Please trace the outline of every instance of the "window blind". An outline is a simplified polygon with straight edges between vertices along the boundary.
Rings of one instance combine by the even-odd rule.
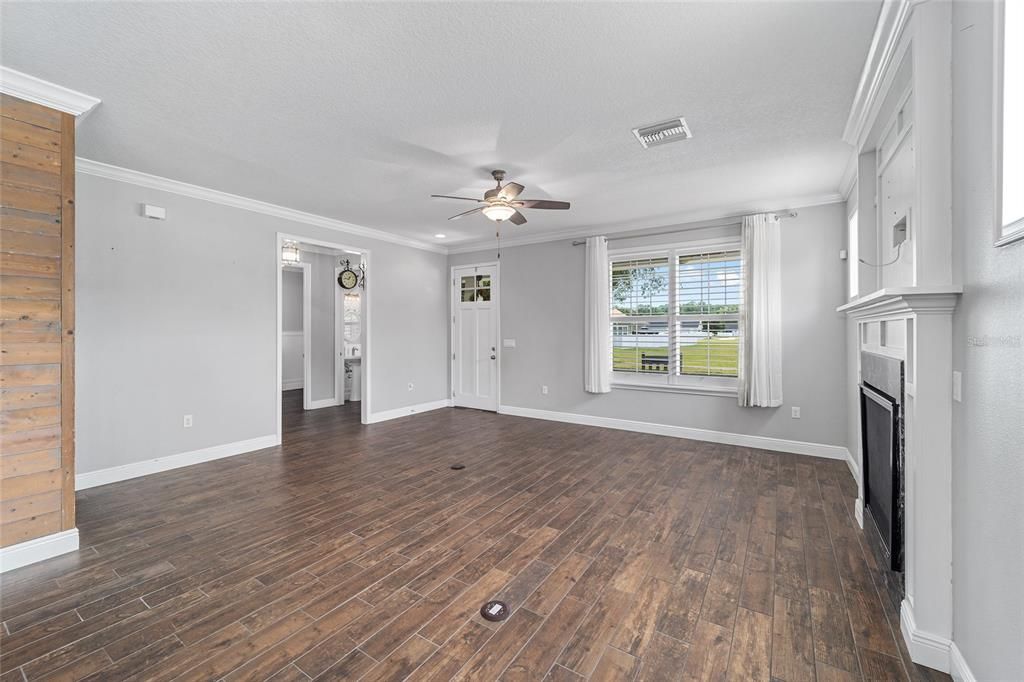
[[[619,377],[631,376],[646,381],[673,383],[688,376],[737,377],[740,356],[739,318],[742,301],[742,264],[739,250],[720,250],[696,253],[681,248],[662,250],[640,256],[614,256],[610,257],[611,285],[612,366]]]

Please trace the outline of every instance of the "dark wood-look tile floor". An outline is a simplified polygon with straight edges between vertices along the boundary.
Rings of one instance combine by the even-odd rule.
[[[879,596],[876,570],[851,514],[855,485],[843,462],[461,410],[442,410],[366,427],[358,424],[358,405],[303,413],[297,393],[287,395],[284,446],[84,491],[77,496],[82,550],[3,575],[0,591],[0,680],[192,680],[423,679],[508,680],[908,680],[939,678],[937,673],[912,665],[898,635],[898,616]],[[514,612],[502,623],[485,622],[477,611],[490,598],[503,599]]]

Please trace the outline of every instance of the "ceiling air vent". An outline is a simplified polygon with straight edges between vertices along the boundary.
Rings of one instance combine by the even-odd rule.
[[[654,146],[691,138],[692,134],[683,117],[679,117],[662,122],[633,129],[633,134],[645,149]]]

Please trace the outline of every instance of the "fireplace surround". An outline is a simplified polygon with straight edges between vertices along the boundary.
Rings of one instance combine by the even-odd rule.
[[[897,609],[904,596],[903,560],[904,556],[904,434],[903,427],[904,379],[904,362],[900,359],[866,351],[861,351],[860,415],[863,458],[861,470],[863,496],[864,526],[870,546],[885,579],[886,590]]]

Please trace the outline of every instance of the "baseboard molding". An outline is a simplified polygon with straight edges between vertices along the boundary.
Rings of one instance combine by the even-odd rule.
[[[976,682],[977,680],[955,642],[951,644],[950,653],[950,676],[957,682]]]
[[[443,399],[400,408],[373,413],[369,414],[367,418],[367,424],[377,423],[411,415],[452,406],[451,399]]]
[[[219,445],[193,451],[128,464],[76,475],[76,491],[108,484],[170,470],[217,459],[233,456],[276,446],[279,442],[275,434]]]
[[[859,496],[855,502],[855,518],[857,522],[860,529],[863,530],[864,526],[863,508],[863,501]]]
[[[301,389],[304,387],[304,378],[297,378],[299,379],[283,380],[282,383],[282,391]]]
[[[311,400],[309,405],[306,409],[310,410],[319,409],[336,406],[342,404],[334,398],[327,398],[325,399]]]
[[[906,599],[901,603],[900,621],[901,631],[912,661],[948,674],[951,666],[951,653],[952,644],[951,640],[917,628],[912,608]]]
[[[839,446],[709,430],[637,421],[502,405],[497,411],[502,414],[576,424],[602,427],[606,428],[725,444],[849,461],[847,448]]]
[[[0,573],[26,566],[70,552],[79,550],[79,533],[77,527],[69,530],[56,533],[6,547],[0,549]]]
[[[855,481],[860,485],[860,468],[858,463],[847,447],[846,452],[846,462]]]

